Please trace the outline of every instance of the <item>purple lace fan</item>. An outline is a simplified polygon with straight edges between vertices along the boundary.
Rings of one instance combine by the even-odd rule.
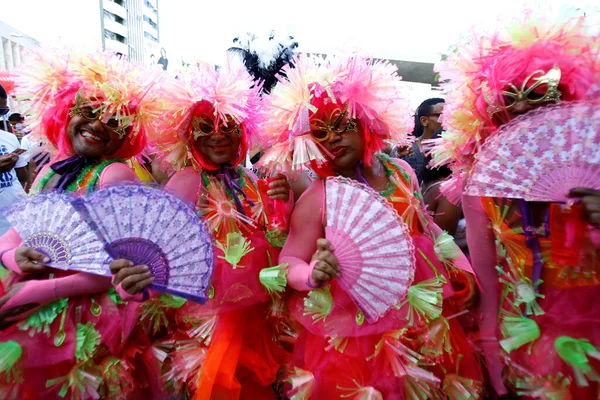
[[[127,185],[100,190],[86,197],[75,200],[75,206],[105,244],[106,252],[114,259],[122,258],[130,260],[136,265],[147,265],[155,279],[150,287],[158,291],[169,293],[204,304],[213,269],[213,256],[211,239],[203,224],[191,208],[172,195],[153,188],[134,185]]]
[[[31,247],[47,255],[51,260],[48,266],[64,270],[75,270],[97,275],[110,276],[110,271],[106,262],[108,256],[104,249],[104,244],[76,211],[71,203],[72,199],[68,194],[53,192],[46,192],[23,200],[2,211],[4,215],[24,241],[24,246]]]

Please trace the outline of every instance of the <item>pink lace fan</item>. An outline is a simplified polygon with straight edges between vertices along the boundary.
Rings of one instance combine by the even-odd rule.
[[[485,142],[475,159],[474,167],[465,187],[466,195],[524,199],[530,201],[568,202],[566,195],[570,189],[577,187],[600,189],[600,100],[592,100],[558,104],[531,111],[505,125],[492,137]]]
[[[414,247],[406,225],[387,201],[370,188],[350,179],[337,177],[326,179],[326,210],[327,216],[326,237],[332,245],[341,270],[339,282],[362,312],[369,323],[374,322],[394,306],[404,299],[413,280],[415,265]]]

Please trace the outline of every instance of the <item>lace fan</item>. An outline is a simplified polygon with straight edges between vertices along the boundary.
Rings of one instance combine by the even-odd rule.
[[[203,224],[193,210],[173,195],[153,188],[134,185],[112,187],[95,192],[84,198],[74,200],[76,207],[105,244],[106,251],[114,259],[122,258],[130,260],[136,265],[147,265],[155,279],[150,287],[156,290],[169,293],[201,303],[206,302],[206,295],[213,269],[213,256],[211,239]]]
[[[415,267],[414,247],[406,225],[401,220],[394,209],[378,194],[366,186],[346,178],[335,177],[326,179],[326,212],[327,224],[325,232],[334,249],[334,254],[340,266],[340,275],[339,282],[364,315],[368,322],[372,323],[382,316],[392,307],[396,305],[406,296],[413,279]]]
[[[104,244],[90,228],[72,206],[70,196],[63,193],[47,192],[21,200],[2,212],[24,241],[24,246],[35,248],[50,258],[49,267],[65,270],[75,270],[99,275],[110,276],[110,272],[107,262],[108,256],[104,250]]]
[[[584,187],[600,190],[600,100],[596,100],[564,103],[535,110],[513,120],[504,126],[484,144],[476,156],[474,166],[465,188],[465,194],[479,196],[523,199],[531,201],[568,202],[566,195],[571,188]]]

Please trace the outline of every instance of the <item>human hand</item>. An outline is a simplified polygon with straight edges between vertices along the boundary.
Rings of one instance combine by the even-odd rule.
[[[336,258],[333,254],[333,247],[328,240],[322,238],[317,240],[317,252],[312,256],[312,261],[318,260],[312,272],[312,279],[316,284],[321,284],[330,280],[336,277],[340,278],[340,268]]]
[[[19,158],[20,157],[16,154],[6,154],[0,156],[0,173],[4,172],[8,172],[12,170],[15,166]]]
[[[18,266],[23,273],[30,274],[37,274],[45,272],[48,270],[48,267],[44,265],[49,263],[51,261],[49,257],[31,247],[19,247],[15,252],[15,260]]]
[[[272,177],[269,183],[269,189],[267,193],[270,199],[275,200],[281,200],[285,202],[289,201],[289,196],[291,187],[286,176],[280,173]]]
[[[143,265],[134,266],[131,261],[123,259],[118,259],[111,262],[110,267],[111,273],[113,276],[113,284],[117,287],[120,283],[122,287],[129,295],[135,295],[139,293],[151,284],[155,280],[147,266]]]
[[[569,191],[570,192],[566,195],[571,198],[581,198],[581,204],[583,205],[588,223],[593,226],[597,229],[600,229],[600,190],[597,190],[589,188],[574,188]]]
[[[413,155],[414,154],[414,150],[412,146],[399,146],[397,149],[397,156],[400,157],[408,157]]]

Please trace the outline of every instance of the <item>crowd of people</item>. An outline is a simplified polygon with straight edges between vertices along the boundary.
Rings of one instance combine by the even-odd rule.
[[[26,197],[57,190],[81,196],[128,182],[151,182],[191,206],[211,233],[215,265],[204,305],[150,289],[154,278],[148,267],[120,258],[109,263],[113,278],[51,268],[49,256],[29,246],[0,214],[0,399],[453,399],[598,399],[600,395],[600,307],[594,306],[600,292],[600,181],[565,188],[565,202],[535,201],[503,195],[485,195],[470,186],[480,153],[487,143],[506,134],[513,123],[574,104],[591,104],[598,112],[574,125],[567,122],[545,139],[555,144],[554,164],[564,163],[560,147],[571,130],[595,126],[576,147],[597,145],[600,128],[600,34],[590,29],[588,16],[537,19],[526,12],[495,33],[476,31],[438,66],[447,98],[431,98],[412,111],[394,65],[356,55],[321,58],[280,49],[271,69],[250,52],[231,52],[226,64],[217,69],[201,66],[173,79],[156,70],[147,70],[108,54],[40,50],[12,77],[15,87],[0,89],[0,110],[8,114],[7,99],[11,94],[28,103],[27,115],[13,114],[0,134],[0,207],[7,207]],[[388,206],[412,243],[405,256],[413,264],[406,295],[393,299],[395,305],[373,321],[339,278],[344,274],[336,247],[326,238],[328,223],[339,211],[326,207],[331,182],[349,182]],[[538,157],[534,133],[523,132],[522,146]],[[510,165],[540,162],[513,153],[503,173],[511,174]]]

